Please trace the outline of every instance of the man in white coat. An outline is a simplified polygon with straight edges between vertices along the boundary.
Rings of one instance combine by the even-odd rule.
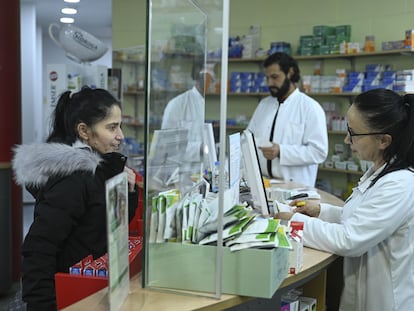
[[[261,100],[252,117],[247,128],[254,134],[256,141],[260,166],[263,175],[273,178],[296,182],[311,187],[315,186],[318,165],[326,159],[328,152],[328,143],[326,119],[325,113],[319,103],[298,89],[297,84],[300,80],[300,72],[296,61],[287,54],[278,52],[269,56],[264,62],[264,71],[271,95]]]

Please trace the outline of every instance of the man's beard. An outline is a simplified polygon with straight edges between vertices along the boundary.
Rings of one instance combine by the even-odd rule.
[[[286,77],[281,87],[279,88],[269,88],[270,93],[272,97],[276,97],[278,100],[278,102],[282,102],[285,98],[289,90],[291,81]],[[276,89],[278,90],[275,90]]]

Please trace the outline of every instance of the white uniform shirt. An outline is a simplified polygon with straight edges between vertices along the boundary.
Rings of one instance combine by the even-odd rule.
[[[205,112],[205,103],[204,98],[197,89],[195,86],[193,88],[171,99],[165,108],[161,127],[162,129],[177,128],[186,128],[189,130],[188,139],[189,139],[186,156],[188,160],[195,162],[200,160],[200,155],[203,139],[203,135]]]
[[[326,120],[325,113],[320,104],[310,97],[296,89],[284,102],[279,109],[274,131],[273,142],[280,145],[280,157],[276,158],[272,160],[272,176],[288,181],[292,181],[314,187],[317,174],[318,164],[323,162],[326,158],[328,153],[328,142]],[[254,134],[256,141],[269,141],[271,128],[276,111],[278,110],[279,104],[276,98],[269,96],[261,100],[250,121],[248,127]],[[267,168],[267,160],[263,155],[261,150],[257,150],[261,170],[263,175],[269,175]]]
[[[379,179],[372,188],[368,188],[373,178],[379,173],[380,169],[374,172],[372,167],[361,179],[357,186],[342,208],[326,204],[321,204],[321,210],[319,218],[312,218],[298,213],[294,214],[292,220],[304,222],[304,245],[344,256],[344,279],[345,285],[341,300],[340,310],[353,311],[371,311],[386,310],[411,311],[414,307],[414,209],[413,205],[414,191],[414,173],[407,170],[401,170],[390,173]]]

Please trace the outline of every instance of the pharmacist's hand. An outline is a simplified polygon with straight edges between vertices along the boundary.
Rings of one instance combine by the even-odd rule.
[[[131,169],[125,166],[123,171],[127,173],[128,184],[129,192],[133,192],[135,188],[135,184],[136,178],[135,172]]]
[[[313,217],[318,217],[320,213],[320,200],[316,199],[316,200],[312,199],[302,200],[298,199],[293,201],[289,203],[289,205],[295,207],[294,212],[296,212],[304,214]]]
[[[280,151],[280,147],[278,144],[274,144],[274,142],[271,147],[260,147],[259,145],[259,148],[262,152],[264,157],[269,160],[273,160],[275,158],[279,156]]]
[[[294,213],[288,212],[280,212],[276,214],[275,213],[274,218],[277,219],[286,220],[290,220],[292,218],[293,214]]]

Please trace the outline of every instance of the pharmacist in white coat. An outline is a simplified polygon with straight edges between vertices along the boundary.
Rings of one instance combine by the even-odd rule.
[[[328,153],[328,143],[326,119],[325,113],[319,103],[307,95],[299,91],[297,84],[300,80],[300,72],[296,61],[287,54],[278,52],[271,55],[264,61],[264,71],[271,96],[262,99],[255,111],[249,123],[248,128],[254,135],[258,149],[258,155],[262,174],[274,178],[300,183],[311,187],[315,185],[318,167],[326,158]]]
[[[360,159],[372,161],[373,165],[361,178],[342,208],[325,204],[319,204],[313,200],[307,200],[305,206],[296,208],[294,213],[280,213],[275,217],[304,222],[304,245],[344,256],[344,287],[341,299],[340,310],[347,311],[371,311],[386,310],[411,311],[414,307],[414,207],[413,203],[414,193],[414,95],[401,96],[389,90],[377,89],[363,93],[356,97],[347,114],[348,123],[348,134],[345,141]]]

